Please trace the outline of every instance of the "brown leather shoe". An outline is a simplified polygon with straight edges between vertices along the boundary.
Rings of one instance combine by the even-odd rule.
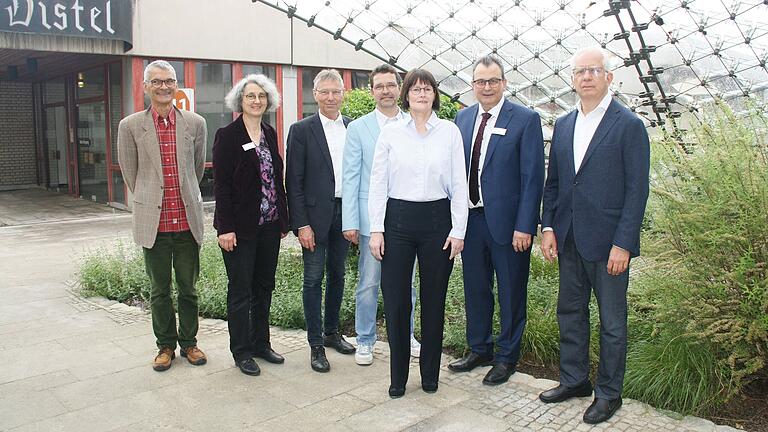
[[[180,349],[181,356],[187,358],[190,364],[198,366],[206,364],[207,360],[206,356],[196,345]]]
[[[153,369],[159,372],[164,371],[170,368],[172,364],[172,361],[175,357],[175,350],[168,346],[164,346],[160,348],[158,353],[153,362]]]

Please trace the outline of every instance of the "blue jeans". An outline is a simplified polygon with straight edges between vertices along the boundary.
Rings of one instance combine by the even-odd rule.
[[[359,235],[359,281],[356,291],[355,327],[357,335],[356,342],[360,345],[367,345],[372,346],[376,340],[376,320],[378,304],[378,297],[381,275],[381,263],[374,258],[369,249],[370,236]],[[410,322],[410,333],[413,337],[414,327],[414,315],[417,293],[413,281],[415,277],[415,261],[414,263],[411,294],[412,306]]]
[[[304,314],[307,330],[307,336],[310,346],[323,346],[323,332],[327,335],[339,332],[339,316],[343,295],[346,258],[349,246],[349,242],[343,238],[341,227],[341,205],[336,203],[333,219],[326,242],[322,243],[317,242],[314,251],[302,248],[304,269],[303,292],[303,300]],[[327,272],[326,278],[325,301],[325,314],[322,313],[322,283],[324,272]]]

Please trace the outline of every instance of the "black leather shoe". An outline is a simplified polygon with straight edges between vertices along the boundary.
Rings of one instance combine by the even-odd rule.
[[[438,387],[438,383],[434,382],[430,383],[429,382],[426,382],[422,383],[422,388],[424,392],[429,393],[434,393],[437,391]]]
[[[458,372],[468,372],[479,366],[487,366],[492,364],[493,360],[493,356],[482,356],[474,352],[471,352],[460,359],[450,363],[448,367],[451,371]]]
[[[482,382],[486,385],[498,385],[507,382],[510,376],[516,371],[515,364],[511,363],[503,362],[497,362],[492,368],[485,376]]]
[[[394,399],[399,398],[403,396],[405,392],[405,388],[403,387],[398,387],[390,386],[388,391],[390,398]]]
[[[339,333],[333,333],[335,334],[325,335],[324,338],[324,347],[330,347],[335,348],[339,353],[344,354],[351,354],[356,351],[355,347],[350,343],[345,340],[343,336]]]
[[[540,400],[545,403],[557,403],[562,402],[573,397],[584,397],[592,395],[592,387],[590,382],[586,381],[585,383],[576,387],[568,387],[563,385],[559,385],[556,387],[543,392],[539,396]]]
[[[236,366],[239,368],[242,373],[247,375],[254,376],[258,376],[260,373],[260,368],[252,358],[247,358],[249,359],[235,361]]]
[[[318,372],[324,373],[330,371],[330,365],[326,357],[324,347],[320,346],[311,347],[311,365],[312,369]]]
[[[270,363],[276,364],[280,364],[284,363],[284,357],[276,352],[270,348],[264,350],[255,354],[255,357],[261,358],[265,360]]]
[[[595,398],[593,402],[586,411],[583,417],[583,422],[590,424],[596,424],[604,422],[612,417],[615,413],[622,405],[622,400],[619,396],[619,398],[611,400],[599,398]]]

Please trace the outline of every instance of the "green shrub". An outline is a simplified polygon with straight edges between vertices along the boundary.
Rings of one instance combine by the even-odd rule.
[[[681,407],[695,411],[708,405],[708,401],[731,397],[759,373],[764,373],[768,348],[768,186],[768,150],[766,146],[766,114],[756,110],[741,118],[737,117],[722,103],[715,111],[706,114],[705,120],[685,137],[689,144],[684,148],[671,140],[663,140],[654,144],[655,167],[652,185],[654,211],[651,235],[654,239],[655,265],[648,277],[653,277],[656,294],[650,289],[648,298],[658,298],[649,311],[655,327],[646,338],[658,355],[655,365],[687,370],[693,355],[698,369],[706,350],[717,370],[699,372],[698,376],[711,381],[695,386],[701,406],[679,402]],[[647,364],[652,360],[653,350],[638,358]],[[666,342],[679,347],[660,349]]]
[[[354,89],[345,93],[341,109],[342,114],[351,118],[356,119],[365,115],[374,110],[376,105],[373,96],[368,89]],[[451,98],[442,94],[440,96],[440,108],[437,113],[438,117],[442,119],[453,120],[460,108],[460,104],[456,102],[451,102]]]

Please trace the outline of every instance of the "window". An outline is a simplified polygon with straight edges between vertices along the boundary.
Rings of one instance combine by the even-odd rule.
[[[352,71],[352,88],[369,88],[369,73],[364,71]]]

